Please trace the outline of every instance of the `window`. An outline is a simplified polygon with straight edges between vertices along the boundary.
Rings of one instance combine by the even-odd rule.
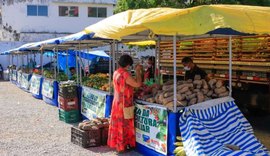
[[[107,17],[107,8],[98,8],[98,17]]]
[[[27,5],[27,15],[30,16],[48,16],[48,6],[38,5]]]
[[[59,6],[59,16],[63,16],[74,17],[78,17],[79,15],[79,8],[75,6]]]
[[[107,8],[102,8],[92,7],[88,7],[88,17],[99,17],[100,18],[107,17]]]

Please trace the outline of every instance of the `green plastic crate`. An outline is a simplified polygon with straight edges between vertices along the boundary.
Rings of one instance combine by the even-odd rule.
[[[75,123],[80,121],[81,119],[80,113],[79,110],[65,111],[61,109],[59,109],[59,120],[62,121],[66,122],[67,123]]]

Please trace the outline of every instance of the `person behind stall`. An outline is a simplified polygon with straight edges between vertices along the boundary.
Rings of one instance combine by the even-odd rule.
[[[185,57],[182,59],[182,63],[184,67],[185,73],[185,80],[191,79],[194,80],[195,75],[200,75],[202,79],[204,79],[208,81],[210,79],[207,76],[206,72],[197,66],[190,57]]]
[[[70,67],[69,69],[71,77],[75,75],[76,75],[76,71],[75,67]]]
[[[0,65],[0,79],[3,79],[3,68],[1,64]]]
[[[148,61],[147,64],[147,68],[144,74],[144,82],[148,80],[153,79],[154,81],[155,73],[155,58],[156,57],[153,56],[149,57],[147,61]]]
[[[107,143],[110,148],[114,148],[120,153],[135,147],[135,137],[134,116],[133,90],[133,89],[142,86],[142,79],[141,75],[142,67],[141,65],[137,65],[135,69],[136,78],[133,78],[128,71],[130,67],[131,67],[133,63],[133,59],[128,55],[122,55],[118,63],[120,67],[114,72],[113,77],[114,92],[114,96],[111,113],[111,119],[109,128],[108,139]]]

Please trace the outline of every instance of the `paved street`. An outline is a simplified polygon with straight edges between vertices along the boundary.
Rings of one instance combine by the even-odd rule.
[[[58,109],[45,103],[41,100],[34,99],[30,94],[23,91],[13,84],[9,82],[0,82],[0,147],[0,155],[3,156],[27,156],[48,155],[67,156],[72,155],[77,156],[81,155],[82,156],[88,155],[95,156],[113,156],[118,154],[106,146],[85,149],[76,145],[72,144],[70,140],[71,134],[70,130],[72,126],[71,124],[67,124],[58,120]],[[120,155],[127,156],[136,156],[141,154],[134,152],[130,152]]]
[[[118,155],[114,151],[105,146],[85,149],[73,144],[70,141],[70,132],[71,124],[67,124],[58,120],[58,109],[45,103],[41,100],[34,99],[30,94],[23,91],[13,84],[9,82],[0,82],[0,149],[0,156],[13,155],[23,156],[36,155],[55,155],[59,156],[76,155],[109,156]],[[256,117],[250,117],[248,118],[253,126],[256,135],[269,150],[270,148],[270,117],[260,116]],[[134,156],[141,155],[133,151],[134,152],[125,153],[120,155],[129,156]]]

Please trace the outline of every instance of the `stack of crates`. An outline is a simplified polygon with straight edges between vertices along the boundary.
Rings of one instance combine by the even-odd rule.
[[[76,84],[72,82],[67,81],[59,84],[58,102],[59,104],[59,120],[63,121],[67,123],[75,123],[80,121],[81,119],[78,102],[78,93],[77,91],[78,89]]]

